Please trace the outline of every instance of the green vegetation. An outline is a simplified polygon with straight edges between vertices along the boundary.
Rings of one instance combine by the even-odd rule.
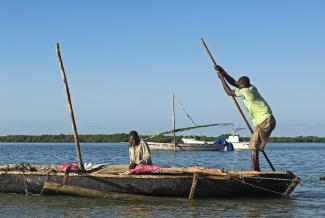
[[[67,135],[61,134],[59,135],[16,135],[0,136],[0,142],[52,142],[74,142],[74,140],[73,135]],[[127,142],[128,138],[128,134],[122,133],[120,134],[116,134],[106,135],[102,134],[92,135],[79,135],[79,141],[82,142],[88,143],[93,142]]]
[[[33,142],[54,142],[58,143],[63,142],[74,142],[73,135],[67,135],[61,134],[59,135],[14,135],[0,136],[0,142],[26,142],[24,143]],[[116,134],[98,134],[94,135],[90,134],[84,135],[80,135],[79,138],[80,142],[87,143],[98,143],[103,142],[107,143],[112,142],[128,142],[128,134],[124,133],[118,133]],[[270,142],[325,142],[325,137],[309,136],[300,136],[296,137],[271,137],[269,141]],[[229,134],[224,134],[217,137],[197,136],[188,136],[190,137],[194,137],[199,140],[213,141],[220,137],[227,138]],[[158,136],[149,141],[160,142],[171,142],[173,137],[171,136]],[[242,137],[240,141],[249,141],[249,137]],[[184,136],[177,136],[176,141],[181,143],[181,138]],[[141,138],[148,138],[148,135],[141,135]]]
[[[325,137],[309,136],[299,136],[297,137],[270,137],[269,143],[270,142],[325,142]]]

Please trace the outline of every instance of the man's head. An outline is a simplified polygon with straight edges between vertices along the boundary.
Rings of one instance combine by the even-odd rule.
[[[136,131],[132,130],[129,134],[128,136],[129,144],[130,147],[133,147],[140,144],[140,139],[138,133]]]
[[[241,88],[249,88],[251,86],[250,81],[250,79],[246,76],[242,76],[242,78],[241,76],[237,82],[238,87]]]

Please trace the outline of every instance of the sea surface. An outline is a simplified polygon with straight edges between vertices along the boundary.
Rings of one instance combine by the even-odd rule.
[[[251,198],[235,199],[177,200],[170,198],[159,198],[155,201],[134,202],[117,200],[98,199],[82,197],[66,196],[34,196],[19,194],[10,194],[0,193],[0,217],[176,217],[287,217],[325,217],[325,181],[318,178],[325,175],[325,143],[269,143],[265,150],[277,170],[290,170],[302,179],[302,184],[296,188],[289,199],[255,199]],[[76,157],[74,144],[64,143],[0,143],[0,164],[6,164],[31,163],[36,164],[59,163],[68,163],[76,161]],[[152,159],[155,164],[174,166],[189,166],[196,165],[231,170],[248,170],[250,166],[250,151],[230,152],[196,151],[186,152],[152,151]],[[128,164],[128,146],[124,144],[92,143],[94,144],[81,144],[82,157],[84,162],[121,164]],[[260,160],[262,169],[268,170],[270,169],[261,153]]]

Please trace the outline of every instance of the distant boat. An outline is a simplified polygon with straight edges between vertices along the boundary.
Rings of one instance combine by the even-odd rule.
[[[240,137],[238,133],[238,131],[245,129],[246,128],[234,128],[232,134],[227,137],[229,138],[225,139],[230,143],[232,143],[235,151],[246,150],[250,150],[249,142],[240,142]]]
[[[224,148],[224,146],[219,144],[212,144],[196,143],[196,141],[192,141],[194,142],[180,143],[175,143],[177,144],[171,143],[152,142],[148,142],[149,148],[152,150],[167,150],[186,151],[222,151]]]
[[[250,150],[249,142],[240,142],[240,136],[236,133],[240,130],[244,129],[246,128],[235,128],[232,134],[228,136],[225,140],[233,145],[233,149],[236,151],[245,150]],[[191,138],[183,137],[182,140],[184,144],[189,144],[206,145],[204,146],[210,145],[214,145],[219,144],[215,141],[208,141],[196,140],[195,138]],[[226,151],[227,149],[226,145],[219,150],[220,151]]]
[[[240,142],[239,137],[239,135],[229,135],[227,139],[226,140],[231,143],[232,143],[235,151],[244,150],[250,150],[249,142]]]
[[[228,142],[232,144],[235,151],[246,150],[250,150],[249,142],[240,142],[239,139],[239,135],[229,135],[227,139],[224,139]],[[216,143],[217,142],[209,141],[203,141],[197,140],[194,138],[182,138],[182,140],[184,143],[185,144],[191,144],[206,145],[204,146],[211,145],[215,145]],[[223,147],[220,151],[226,151],[227,149],[227,147]]]
[[[182,138],[183,143],[169,142],[171,143],[157,142],[151,142],[146,139],[148,145],[151,150],[166,150],[185,151],[223,151],[226,145],[218,143],[217,141],[215,142],[199,141],[193,138]],[[158,134],[161,135],[168,134],[176,132],[189,130],[198,128],[202,128],[207,127],[221,125],[219,126],[231,125],[231,123],[218,123],[214,124],[200,125],[190,127],[175,129],[176,130],[171,130]],[[154,139],[155,136],[150,137]]]
[[[150,137],[149,140],[157,136],[160,136],[166,134],[173,134],[174,138],[174,142],[167,143],[157,142],[151,142],[147,140],[149,139],[144,139],[147,141],[148,145],[151,150],[163,150],[186,151],[220,151],[224,150],[224,145],[213,142],[210,142],[198,141],[194,139],[186,138],[182,138],[183,143],[176,143],[176,132],[185,131],[199,128],[203,128],[215,126],[225,126],[234,125],[231,123],[219,123],[203,125],[199,125],[195,123],[191,116],[187,113],[185,109],[183,107],[182,109],[193,124],[194,126],[176,129],[175,124],[175,109],[174,105],[175,101],[175,96],[173,93],[172,109],[173,109],[172,113],[173,129],[168,131],[166,131],[157,135]]]
[[[194,138],[189,138],[183,137],[181,140],[184,142],[182,143],[189,144],[206,144],[204,145],[209,144],[214,144],[214,142],[210,141],[203,141],[197,140]]]

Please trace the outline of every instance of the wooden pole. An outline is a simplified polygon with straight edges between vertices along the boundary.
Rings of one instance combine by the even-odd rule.
[[[177,150],[176,147],[176,127],[175,112],[175,96],[173,92],[172,108],[173,117],[172,115],[173,129],[173,136],[174,148],[175,152]]]
[[[191,200],[193,199],[194,195],[196,189],[199,176],[199,173],[195,172],[193,175],[192,185],[191,188],[190,193],[188,199]]]
[[[135,201],[142,202],[147,200],[148,201],[156,201],[157,199],[156,197],[140,195],[132,194],[120,193],[103,191],[99,190],[91,189],[78,186],[70,185],[64,185],[54,182],[45,182],[43,188],[45,193],[53,194],[52,193],[71,195],[88,197],[99,198],[111,199],[120,200]]]
[[[247,120],[240,107],[237,101],[234,96],[231,96],[238,110],[247,126],[251,133],[252,134],[254,132]],[[214,65],[215,66],[217,66],[217,64],[209,50],[205,42],[201,36],[201,41],[207,53]],[[262,152],[265,158],[272,169],[274,172],[275,170],[275,169],[272,164],[265,152],[264,149]]]
[[[60,47],[58,42],[56,45],[56,51],[61,74],[65,89],[68,105],[70,116],[72,127],[74,138],[77,156],[78,159],[78,163],[80,170],[84,171],[84,168],[81,156],[80,146],[78,134],[74,116],[73,108],[72,106],[70,94],[67,80],[60,52]]]

